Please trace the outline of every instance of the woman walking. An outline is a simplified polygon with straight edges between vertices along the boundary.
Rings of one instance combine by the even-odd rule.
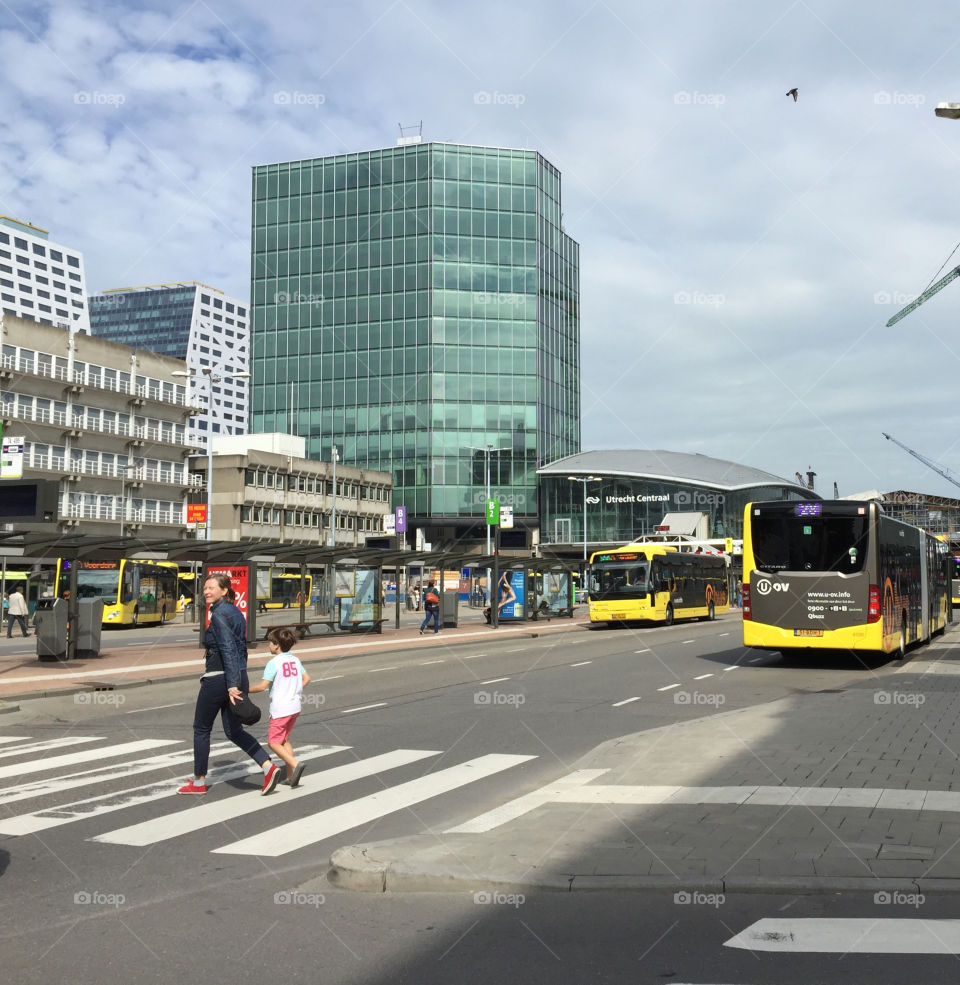
[[[178,794],[205,794],[212,726],[219,713],[225,736],[257,762],[264,772],[261,794],[267,795],[274,790],[280,778],[280,771],[254,737],[246,732],[232,710],[232,705],[248,692],[246,629],[244,617],[234,603],[235,596],[227,573],[209,575],[204,584],[203,595],[209,608],[209,625],[205,632],[205,671],[201,678],[194,719],[194,779],[177,790]]]

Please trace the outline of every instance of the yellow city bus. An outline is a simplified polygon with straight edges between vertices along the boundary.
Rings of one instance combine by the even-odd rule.
[[[724,555],[682,552],[671,546],[651,543],[629,545],[609,551],[595,552],[591,557],[587,576],[589,616],[591,622],[624,623],[635,621],[657,621],[670,625],[677,619],[697,618],[703,620],[712,620],[729,609],[728,567],[729,559]]]
[[[268,609],[299,607],[302,601],[309,605],[311,599],[313,579],[309,573],[304,578],[305,593],[301,597],[301,575],[297,573],[289,573],[271,568],[257,571],[257,604],[260,611]]]
[[[134,559],[122,559],[118,561],[79,561],[77,569],[77,599],[100,598],[104,604],[102,622],[103,626],[133,626],[163,623],[176,615],[179,590],[178,579],[178,566],[172,562]],[[60,558],[57,569],[57,583],[59,596],[67,599],[70,588],[71,561]]]
[[[748,503],[745,509],[743,548],[743,645],[782,652],[821,650],[904,654],[910,644],[928,641],[946,628],[949,581],[946,565],[948,546],[924,530],[886,515],[878,502],[838,501],[784,501]]]

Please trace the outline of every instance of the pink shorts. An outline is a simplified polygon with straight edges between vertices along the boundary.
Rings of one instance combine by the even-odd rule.
[[[268,732],[268,743],[272,744],[281,745],[287,741],[299,714],[299,712],[291,715],[278,718],[270,718]]]

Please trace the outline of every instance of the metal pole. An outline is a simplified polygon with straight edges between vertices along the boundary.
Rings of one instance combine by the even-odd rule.
[[[125,492],[126,465],[121,469],[121,500],[120,523],[120,538],[124,538],[125,508],[126,501]]]
[[[333,485],[332,500],[331,523],[331,537],[330,546],[335,546],[336,532],[336,512],[337,490],[336,467],[338,459],[338,450],[336,445],[332,445],[332,465]]]
[[[208,373],[208,396],[207,419],[208,465],[207,488],[207,522],[206,537],[207,541],[212,541],[212,535],[213,503],[212,501],[213,481],[212,417],[213,377],[212,373]]]

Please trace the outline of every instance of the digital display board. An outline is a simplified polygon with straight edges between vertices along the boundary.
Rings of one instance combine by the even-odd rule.
[[[797,517],[817,517],[821,516],[821,508],[822,504],[819,502],[802,502],[797,504],[795,509]]]

